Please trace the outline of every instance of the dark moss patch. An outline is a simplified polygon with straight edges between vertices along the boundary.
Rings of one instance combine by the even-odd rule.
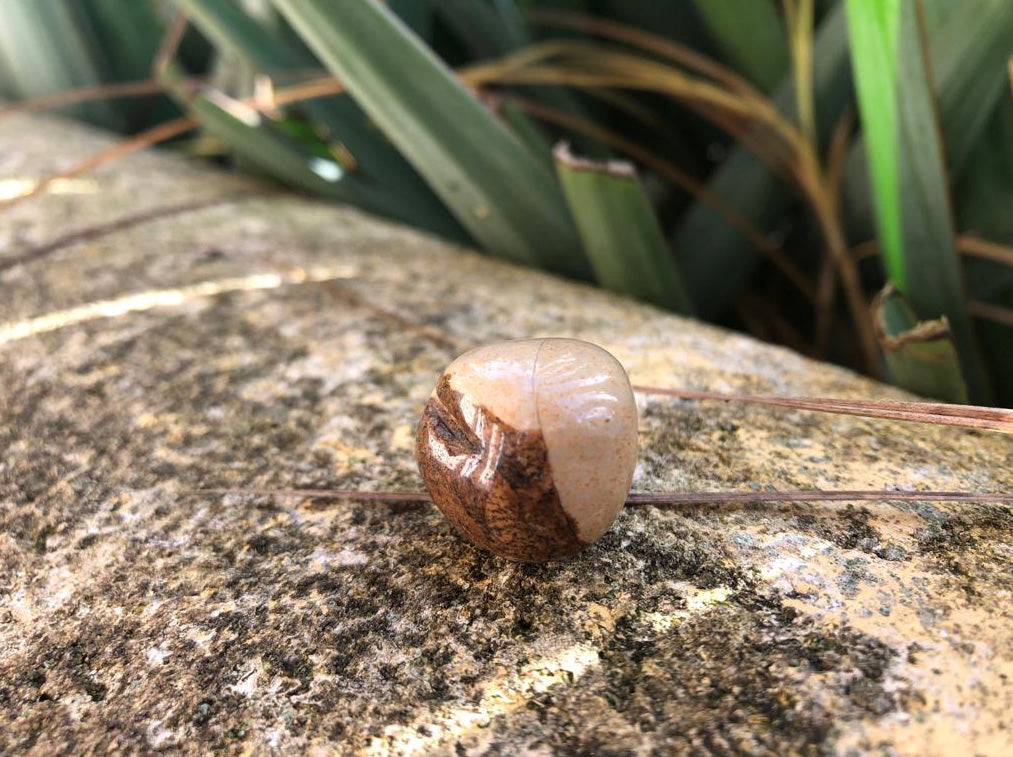
[[[730,482],[747,482],[753,475],[753,471],[743,464],[742,442],[738,434],[738,422],[730,419],[728,410],[718,415],[708,413],[692,403],[666,402],[652,402],[646,406],[645,415],[651,435],[644,441],[640,464],[646,475],[653,479],[664,480],[675,467],[686,474],[706,479],[717,467]]]
[[[39,554],[44,554],[47,550],[47,542],[49,538],[56,530],[52,524],[46,524],[39,530],[34,539],[34,549]]]
[[[849,505],[844,508],[828,514],[801,513],[794,516],[793,521],[799,530],[827,540],[844,549],[859,550],[884,560],[897,561],[906,559],[906,551],[900,546],[884,540],[881,535],[870,523],[871,515],[867,508]]]
[[[79,550],[87,549],[99,541],[101,537],[99,534],[88,534],[77,541],[75,548]]]
[[[820,754],[830,734],[833,716],[819,705],[807,704],[799,687],[800,677],[792,672],[790,660],[775,647],[768,635],[772,629],[753,615],[731,607],[719,609],[696,621],[689,621],[673,631],[671,636],[648,642],[639,637],[637,623],[623,624],[603,658],[608,686],[607,700],[629,720],[647,724],[679,751],[698,749],[718,752],[742,741],[746,734],[754,749]],[[677,655],[669,651],[677,647],[684,651]]]
[[[643,532],[620,535],[609,533],[604,538],[604,546],[621,541],[625,549],[633,556],[643,561],[644,580],[651,583],[667,579],[688,581],[703,589],[726,586],[737,590],[746,584],[745,577],[721,542],[715,538],[713,534],[703,533],[689,525],[673,520],[665,523],[663,527],[667,538],[660,540],[655,532]]]
[[[76,639],[64,645],[57,645],[50,648],[43,658],[41,668],[32,673],[31,682],[39,688],[53,678],[53,693],[45,695],[45,699],[60,697],[64,691],[62,681],[66,681],[73,687],[87,694],[91,701],[97,703],[103,702],[109,693],[109,686],[101,680],[103,671],[108,664],[108,650],[104,644],[104,635],[100,632],[99,637]],[[44,701],[41,695],[38,701]]]
[[[888,667],[897,656],[896,652],[879,640],[844,626],[828,631],[812,631],[801,639],[801,651],[805,658],[814,669],[821,672],[831,671],[848,673],[851,678],[856,673],[861,674],[844,687],[844,693],[855,706],[877,715],[882,715],[897,708],[897,697],[883,689],[884,677]]]
[[[194,710],[192,720],[193,724],[199,727],[204,727],[211,721],[214,716],[215,708],[215,702],[211,699],[205,698],[200,701]]]
[[[795,522],[802,529],[829,540],[844,549],[859,549],[870,553],[880,544],[880,534],[869,524],[870,514],[866,508],[857,508],[850,504],[829,518],[816,516],[811,514],[802,514],[795,516]]]
[[[980,505],[967,514],[953,515],[932,522],[918,534],[919,552],[933,559],[938,570],[953,580],[970,599],[979,599],[986,596],[987,586],[1013,579],[1013,563],[1001,552],[996,550],[994,546],[1008,543],[1013,537],[1013,513],[1008,508]]]
[[[860,587],[863,583],[873,583],[877,580],[874,575],[868,568],[869,560],[863,556],[844,560],[844,566],[838,578],[838,586],[846,597],[853,597],[857,595]]]

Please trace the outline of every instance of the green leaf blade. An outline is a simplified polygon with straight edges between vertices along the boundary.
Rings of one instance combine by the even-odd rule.
[[[1002,0],[963,0],[958,4],[941,0],[931,0],[922,4],[927,8],[941,6],[937,13],[940,17],[935,28],[928,29],[929,43],[934,77],[937,83],[940,119],[950,171],[956,178],[961,176],[976,145],[987,127],[989,117],[996,103],[1008,94],[1009,83],[1006,62],[1013,53],[1013,4]]]
[[[734,67],[766,93],[775,89],[786,72],[789,64],[788,48],[783,24],[773,0],[694,0],[695,8],[717,44]]]
[[[707,203],[696,201],[679,221],[670,238],[702,317],[711,318],[722,312],[738,295],[761,260],[762,253]],[[760,229],[771,229],[788,214],[794,199],[790,190],[746,147],[738,145],[712,174],[707,183],[708,190]],[[814,44],[814,83],[817,117],[822,139],[826,139],[851,97],[847,39],[843,8],[835,4],[820,24]],[[796,101],[792,77],[788,76],[778,89],[773,101],[782,113],[794,114]]]
[[[362,172],[377,185],[371,196],[388,198],[385,202],[373,203],[369,210],[429,230],[446,238],[470,244],[470,237],[408,163],[374,127],[358,107],[346,95],[305,102],[302,107],[317,123],[347,147],[361,167]],[[222,48],[239,54],[263,70],[274,72],[312,68],[320,64],[307,50],[290,45],[279,35],[272,34],[230,0],[178,0],[200,30]]]
[[[81,87],[95,86],[102,83],[102,66],[94,48],[89,45],[84,31],[80,27],[80,21],[70,4],[56,0],[36,0],[32,2],[14,2],[0,3],[0,46],[11,81],[4,85],[20,98],[31,98]],[[99,101],[75,105],[66,110],[72,115],[104,127],[116,129],[122,127],[123,121],[117,112],[105,102]]]
[[[901,236],[901,221],[898,167],[898,125],[896,82],[897,39],[901,13],[901,0],[845,0],[852,63],[874,196],[881,249],[890,278],[903,292],[906,288]]]
[[[573,276],[587,276],[588,268],[575,230],[553,176],[489,112],[470,95],[448,69],[393,14],[376,0],[330,3],[323,0],[274,0],[276,6],[391,140],[480,244],[492,253],[510,260],[539,265]]]
[[[1008,90],[1006,61],[1013,52],[1013,4],[999,0],[963,0],[958,5],[950,0],[925,0],[922,4],[925,10],[928,44],[939,107],[939,122],[942,128],[947,167],[954,182],[960,183],[970,166],[971,158],[987,129],[989,115]],[[859,139],[848,157],[844,180],[847,216],[857,239],[869,236],[878,223],[873,204],[866,201],[870,167],[865,139]],[[890,264],[900,266],[902,261],[895,260]]]
[[[615,161],[604,163],[579,159],[572,156],[566,145],[562,144],[555,151],[556,166],[565,195],[583,241],[597,281],[605,288],[684,314],[692,314],[693,308],[683,278],[663,236],[648,198],[631,164]]]
[[[394,214],[410,218],[413,210],[408,204],[409,199],[373,182],[364,181],[354,173],[344,169],[323,143],[312,143],[300,138],[299,132],[305,130],[304,125],[278,123],[216,91],[210,90],[196,96],[190,103],[191,111],[205,130],[229,146],[235,154],[283,184],[305,192],[332,200],[351,204],[378,215]],[[416,225],[425,226],[419,220]]]
[[[979,402],[990,401],[991,391],[977,345],[977,339],[965,302],[963,273],[956,247],[956,232],[949,195],[949,183],[918,3],[895,0],[847,0],[852,43],[865,138],[876,200],[876,211],[885,267],[894,285],[907,299],[920,320],[931,321],[945,316],[959,353],[972,398]],[[873,49],[886,47],[887,58],[868,61]]]
[[[967,403],[969,398],[956,346],[945,318],[929,321],[920,321],[906,299],[889,284],[876,300],[873,311],[880,343],[891,379],[895,384],[920,395],[954,403]]]
[[[240,106],[236,101],[226,101],[214,91],[196,95],[191,104],[192,111],[206,131],[225,142],[238,154],[273,177],[288,185],[310,193],[338,200],[352,202],[358,199],[348,185],[340,180],[340,167],[334,162],[334,179],[326,179],[326,172],[314,171],[311,162],[316,157],[302,151],[288,138],[272,129],[266,119],[254,110]]]

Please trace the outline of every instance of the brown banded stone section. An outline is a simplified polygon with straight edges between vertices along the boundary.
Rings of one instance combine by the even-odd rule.
[[[564,511],[554,484],[544,440],[540,432],[517,430],[483,406],[475,406],[475,417],[470,424],[462,412],[462,395],[450,386],[450,374],[444,374],[423,413],[416,435],[416,458],[428,491],[439,508],[463,535],[473,543],[506,558],[523,562],[541,562],[573,556],[585,546],[577,537],[575,525]]]

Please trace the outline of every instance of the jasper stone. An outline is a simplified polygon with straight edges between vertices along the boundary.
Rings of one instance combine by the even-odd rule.
[[[629,491],[637,455],[637,409],[626,371],[612,355],[591,343],[570,339],[531,339],[496,344],[472,350],[454,361],[444,372],[423,413],[416,435],[416,456],[424,481],[436,504],[466,538],[481,547],[516,561],[538,562],[569,557],[601,536],[614,521]]]

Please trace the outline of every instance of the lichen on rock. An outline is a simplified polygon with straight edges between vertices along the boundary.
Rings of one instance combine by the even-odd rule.
[[[1013,699],[1013,517],[1005,506],[918,503],[744,505],[628,508],[605,537],[572,561],[524,567],[473,549],[430,506],[190,493],[198,488],[420,488],[411,449],[414,424],[442,367],[470,346],[513,338],[563,335],[599,343],[618,356],[637,383],[767,393],[862,397],[898,396],[886,387],[781,350],[540,274],[511,267],[346,209],[290,198],[163,154],[147,153],[104,167],[84,195],[46,195],[8,210],[0,263],[54,238],[198,194],[210,205],[66,244],[0,275],[0,753],[327,751],[351,754],[1003,753],[1011,747]],[[1011,489],[1013,444],[1004,436],[804,413],[641,397],[639,490],[835,488]],[[20,117],[0,126],[5,173],[39,177],[105,144],[108,138],[52,119]]]

